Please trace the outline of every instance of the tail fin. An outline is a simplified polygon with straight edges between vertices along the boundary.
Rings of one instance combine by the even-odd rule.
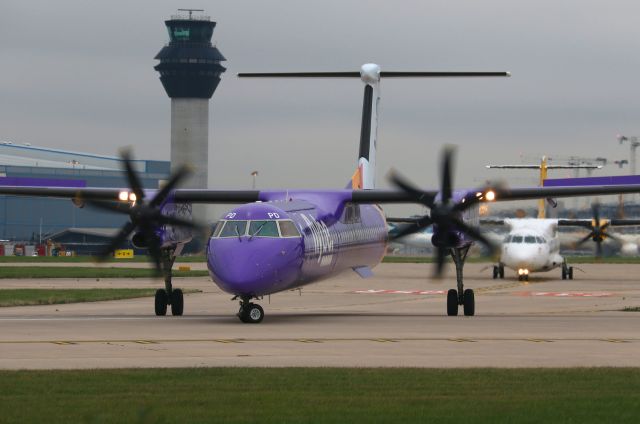
[[[378,115],[378,106],[380,98],[379,86],[381,77],[386,78],[403,78],[424,77],[431,78],[454,77],[507,77],[511,75],[507,72],[471,72],[409,71],[381,71],[378,65],[369,63],[362,66],[359,73],[355,72],[278,72],[256,73],[239,73],[237,77],[280,78],[352,78],[359,77],[365,85],[364,94],[358,167],[351,180],[351,189],[375,189],[375,169]]]
[[[377,138],[379,93],[380,73],[380,66],[373,64],[366,64],[361,67],[361,79],[365,85],[364,90],[363,106],[360,141],[358,164],[358,169],[362,183],[362,189],[375,189],[375,167]]]

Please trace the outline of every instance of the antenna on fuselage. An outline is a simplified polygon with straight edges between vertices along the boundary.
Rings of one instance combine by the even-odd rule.
[[[380,95],[379,87],[381,78],[405,78],[426,77],[430,78],[453,77],[510,77],[510,72],[439,72],[417,71],[381,71],[380,66],[372,63],[361,65],[360,72],[284,72],[262,73],[238,73],[238,77],[271,78],[360,78],[365,85],[364,91],[363,108],[358,164],[358,169],[352,180],[352,188],[371,189],[375,188],[375,165],[378,122],[378,110]]]

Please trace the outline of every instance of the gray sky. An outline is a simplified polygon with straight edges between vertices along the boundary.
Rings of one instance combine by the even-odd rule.
[[[532,161],[541,155],[628,158],[628,148],[617,143],[616,133],[639,135],[640,96],[638,91],[640,29],[640,3],[632,1],[550,0],[525,1],[418,1],[326,0],[322,2],[287,0],[253,1],[170,1],[4,0],[0,22],[2,69],[0,76],[0,138],[36,145],[113,155],[121,145],[132,145],[139,158],[165,159],[169,157],[170,104],[154,70],[154,56],[168,40],[163,21],[181,7],[204,8],[218,24],[213,38],[228,60],[226,73],[212,101],[210,140],[210,188],[249,188],[253,169],[259,170],[259,188],[342,188],[354,169],[360,131],[362,84],[357,80],[237,80],[235,73],[245,71],[358,70],[361,63],[376,62],[385,70],[509,70],[514,75],[510,79],[406,80],[383,80],[377,178],[383,186],[385,173],[393,166],[426,188],[437,184],[437,156],[443,143],[459,145],[456,186],[474,186],[486,179],[507,176],[514,186],[536,182],[520,173],[503,174],[484,169],[484,164]],[[611,164],[600,175],[621,172]],[[570,176],[559,171],[552,176]]]

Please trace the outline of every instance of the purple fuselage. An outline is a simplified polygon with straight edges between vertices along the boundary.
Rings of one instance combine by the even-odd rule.
[[[207,246],[208,269],[213,280],[223,290],[234,295],[249,296],[261,296],[294,288],[335,275],[345,270],[362,267],[373,267],[381,261],[385,252],[387,240],[387,225],[382,211],[377,205],[353,204],[337,198],[317,202],[301,199],[297,194],[265,193],[266,201],[242,205],[224,214],[218,225],[223,225],[222,230],[216,231]],[[260,226],[265,222],[281,231],[262,236],[267,233]],[[295,226],[295,232],[290,231],[291,221]],[[278,222],[278,227],[270,222]]]

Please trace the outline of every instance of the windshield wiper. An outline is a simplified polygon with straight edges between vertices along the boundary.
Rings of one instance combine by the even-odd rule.
[[[241,241],[241,237],[239,231],[238,232],[238,227],[236,224],[234,227],[235,234],[237,235],[239,241]]]
[[[266,223],[267,222],[263,222],[257,229],[249,238],[250,241],[255,235],[257,235],[264,226]]]

